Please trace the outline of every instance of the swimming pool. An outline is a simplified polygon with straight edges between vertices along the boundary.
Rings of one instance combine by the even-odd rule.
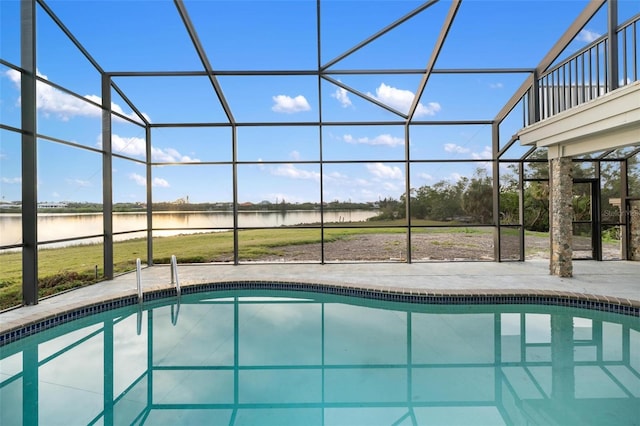
[[[186,295],[180,299],[170,298],[107,311],[58,326],[0,348],[0,424],[135,424],[314,425],[611,424],[632,424],[640,418],[640,318],[576,308],[532,305],[436,305],[382,301],[297,291],[239,290]]]

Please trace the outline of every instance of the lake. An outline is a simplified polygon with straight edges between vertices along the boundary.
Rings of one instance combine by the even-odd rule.
[[[153,218],[154,236],[166,236],[190,233],[211,232],[211,228],[233,228],[233,212],[154,212]],[[102,213],[38,213],[38,241],[47,241],[103,234]],[[238,216],[238,227],[273,227],[320,223],[321,219],[320,210],[290,210],[288,211],[239,211]],[[21,214],[3,213],[0,217],[0,246],[21,244]],[[113,233],[133,231],[146,228],[146,213],[113,213]],[[324,223],[355,222],[363,222],[379,213],[371,210],[346,210],[344,211],[324,211]],[[138,232],[113,236],[118,241],[146,236]],[[46,245],[49,247],[75,244],[80,242],[75,241]],[[84,239],[80,243],[100,242],[101,239]]]

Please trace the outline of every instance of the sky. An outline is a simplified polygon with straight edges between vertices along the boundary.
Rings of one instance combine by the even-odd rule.
[[[407,172],[413,188],[445,180],[453,183],[491,165],[491,125],[410,125],[409,153],[412,160],[475,160],[467,163],[412,163],[409,172],[405,167],[405,130],[402,124],[420,85],[422,75],[402,73],[355,75],[350,70],[425,69],[451,2],[443,0],[421,11],[403,24],[351,54],[349,50],[423,3],[414,1],[325,1],[320,4],[320,52],[317,43],[317,3],[309,0],[269,1],[185,1],[185,5],[214,71],[313,71],[329,63],[327,79],[312,75],[218,75],[217,81],[236,121],[238,201],[320,202],[322,188],[324,201],[373,201],[388,197],[398,199],[404,192]],[[113,81],[151,124],[214,123],[207,127],[152,127],[151,134],[152,187],[153,201],[171,201],[188,196],[191,202],[221,202],[233,200],[232,129],[209,79],[203,76],[114,76]],[[38,134],[86,147],[80,150],[42,137],[38,142],[38,201],[102,201],[101,85],[100,75],[41,8],[37,7],[37,70],[41,78],[75,92],[79,99],[41,81],[37,85]],[[50,1],[46,3],[106,72],[200,71],[204,69],[172,1]],[[586,4],[583,0],[530,1],[464,0],[434,68],[439,69],[492,68],[534,68]],[[417,104],[414,122],[492,120],[528,75],[524,73],[476,74],[433,74]],[[112,147],[119,156],[113,159],[113,202],[145,202],[145,127],[115,116],[112,121]],[[0,195],[3,201],[21,200],[20,138],[18,133],[0,127]],[[20,74],[14,69],[0,63],[0,125],[20,128]],[[19,66],[19,1],[1,0],[1,60]],[[571,44],[568,53],[577,50],[606,32],[606,9],[600,11]],[[517,107],[500,129],[501,146],[522,126],[522,111]],[[141,124],[143,119],[112,89],[112,110]],[[640,12],[638,1],[619,1],[620,22]],[[515,145],[507,157],[516,159],[527,150]],[[361,121],[386,124],[349,125]],[[322,120],[326,125],[300,125]]]

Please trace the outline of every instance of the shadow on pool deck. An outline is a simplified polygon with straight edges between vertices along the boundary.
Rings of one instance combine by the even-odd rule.
[[[334,284],[429,290],[454,294],[470,290],[512,291],[535,290],[537,294],[544,292],[568,292],[599,296],[606,296],[629,300],[633,306],[640,306],[640,262],[618,261],[601,262],[591,261],[574,261],[574,278],[561,278],[549,275],[547,260],[530,260],[525,262],[489,262],[389,263],[291,264],[272,263],[233,265],[209,264],[178,265],[178,274],[181,285],[229,281],[272,281]],[[38,305],[19,308],[0,314],[0,331],[85,305],[128,295],[136,295],[136,273],[127,273],[109,281],[105,281],[42,300]],[[170,268],[165,264],[142,269],[141,278],[143,290],[147,291],[170,287]]]

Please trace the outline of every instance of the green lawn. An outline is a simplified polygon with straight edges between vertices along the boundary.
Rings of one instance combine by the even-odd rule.
[[[40,250],[38,258],[39,284],[39,293],[40,297],[95,282],[101,279],[104,273],[103,262],[103,248],[100,244]],[[153,263],[168,263],[172,254],[177,254],[181,263],[201,263],[233,259],[233,233],[229,232],[216,233],[190,234],[154,239]],[[284,229],[249,230],[239,231],[239,257],[248,260],[271,254],[277,254],[277,247],[321,242],[320,230],[308,229],[282,228]],[[22,256],[20,252],[0,253],[0,310],[21,304]],[[114,243],[114,272],[119,273],[134,270],[136,257],[146,261],[146,239],[135,239]],[[353,234],[379,232],[402,232],[402,229],[326,229],[325,234],[325,241],[333,241]]]
[[[38,258],[39,282],[39,295],[42,297],[72,288],[86,285],[101,280],[104,274],[103,259],[103,248],[100,244],[40,250]],[[153,251],[153,263],[168,263],[172,254],[177,255],[180,263],[201,263],[227,261],[233,261],[233,233],[229,232],[190,234],[154,239]],[[321,239],[320,229],[306,229],[290,227],[284,228],[257,230],[244,230],[238,232],[239,250],[239,258],[246,260],[256,259],[266,255],[279,255],[279,248],[292,245],[320,243]],[[22,256],[20,252],[0,253],[0,310],[21,304]],[[405,226],[405,220],[393,221],[367,222],[366,226],[382,226],[378,228],[362,228],[363,223],[341,225],[354,227],[350,228],[325,227],[324,235],[325,243],[363,234],[402,233],[407,231],[403,228],[392,228],[388,226]],[[114,272],[117,274],[135,269],[135,259],[140,258],[146,263],[146,239],[135,239],[114,243]],[[479,228],[467,227],[447,228],[415,228],[413,232],[462,233],[492,232],[492,228]],[[439,223],[428,221],[413,221],[412,225],[421,226],[437,225]]]

